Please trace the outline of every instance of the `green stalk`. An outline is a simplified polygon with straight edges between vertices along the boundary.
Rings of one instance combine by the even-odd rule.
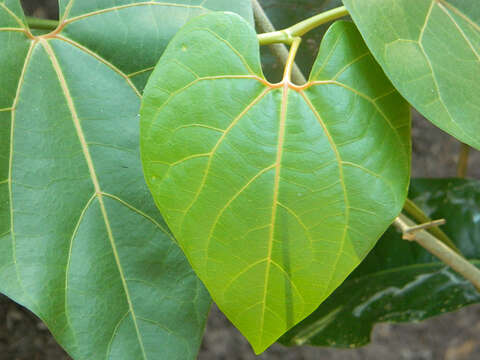
[[[480,291],[480,270],[459,254],[446,245],[437,238],[425,230],[422,230],[414,233],[411,239],[412,234],[404,238],[411,241],[415,241],[429,252],[439,258],[444,263],[463,276],[468,280]],[[394,222],[395,226],[405,234],[407,234],[411,228],[417,224],[401,213]]]
[[[423,212],[421,208],[416,205],[413,201],[407,198],[407,199],[404,205],[403,210],[415,220],[419,224],[431,222],[432,220]],[[451,248],[455,251],[460,254],[460,252],[451,239],[438,227],[433,227],[428,229],[428,233],[429,232],[446,245]]]
[[[471,149],[470,146],[464,143],[461,143],[461,148],[459,156],[457,172],[457,177],[461,178],[465,178],[467,176],[468,170],[468,165],[470,149]]]
[[[58,21],[52,20],[43,19],[32,17],[26,17],[27,25],[28,25],[30,29],[49,30],[54,30],[58,27],[59,23]]]
[[[260,4],[257,0],[252,0],[253,11],[258,30],[265,33],[271,32],[275,32],[276,30],[268,17]],[[287,61],[289,55],[289,51],[285,45],[286,44],[277,43],[279,44],[270,44],[269,47],[271,51],[277,58],[282,65],[285,65]],[[297,64],[294,63],[292,70],[292,80],[297,84],[306,84],[306,79]]]
[[[298,23],[286,29],[262,34],[257,35],[261,45],[267,45],[275,43],[284,43],[290,45],[296,37],[300,37],[312,30],[326,23],[348,15],[347,9],[343,6],[319,14]]]

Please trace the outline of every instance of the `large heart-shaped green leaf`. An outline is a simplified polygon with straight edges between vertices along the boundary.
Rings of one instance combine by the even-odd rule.
[[[156,19],[123,15],[131,6],[147,15],[150,8],[160,9],[160,3],[122,1],[123,7],[116,7],[120,2],[85,0],[68,3],[71,15],[78,15],[81,8],[96,12],[83,15],[82,21],[69,18],[52,34],[35,37],[26,29],[19,0],[0,1],[0,291],[31,310],[44,320],[57,339],[75,359],[194,359],[199,346],[210,301],[208,295],[164,225],[144,182],[139,155],[139,92],[122,69],[142,69],[146,55],[153,64],[163,49],[160,45],[148,52],[147,46],[139,53],[139,33],[147,44],[166,37],[162,32],[142,33],[141,25],[171,21],[172,12],[155,13]],[[184,22],[193,14],[186,5],[177,14]],[[75,24],[89,21],[88,39],[81,43],[86,30]],[[105,35],[108,27],[110,43],[121,40],[118,48],[109,48]],[[114,55],[115,49],[128,55],[121,64]],[[124,20],[115,22],[102,21],[113,15]],[[223,8],[228,9],[233,2],[223,2]]]
[[[370,334],[375,322],[405,322],[418,321],[471,304],[480,302],[480,295],[475,289],[472,284],[440,262],[417,244],[402,240],[401,235],[393,228],[388,230],[362,264],[314,313],[285,335],[280,341],[287,345],[300,345],[307,344],[321,346],[352,347],[364,345],[370,341]],[[478,219],[480,215],[480,182],[472,180],[450,179],[413,179],[410,189],[410,196],[434,219],[444,218],[448,221],[442,228],[448,233],[462,254],[480,268],[480,232]]]
[[[480,150],[480,123],[478,115],[480,111],[480,8],[477,0],[343,0],[373,54],[397,89],[409,102],[427,118],[442,129],[464,142]]]
[[[277,84],[269,84],[263,76],[259,59],[259,46],[254,29],[237,15],[220,13],[198,17],[185,26],[170,43],[149,81],[142,106],[141,137],[142,156],[147,182],[162,213],[197,273],[206,285],[217,304],[249,340],[257,353],[261,352],[287,330],[312,312],[345,278],[362,260],[401,209],[405,198],[409,176],[409,108],[382,73],[352,23],[337,22],[327,34],[308,83],[298,88],[287,80]]]
[[[60,14],[63,24],[62,36],[69,38],[80,46],[84,46],[116,66],[130,78],[141,91],[151,72],[173,35],[191,18],[210,11],[227,10],[240,14],[251,23],[253,23],[251,0],[155,0],[151,1],[131,0],[99,0],[95,1],[75,0],[60,0]]]

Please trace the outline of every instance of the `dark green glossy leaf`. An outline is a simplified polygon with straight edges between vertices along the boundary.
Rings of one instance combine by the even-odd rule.
[[[410,142],[410,123],[408,106],[395,91],[371,56],[352,22],[337,22],[327,33],[308,84],[299,88],[286,80],[278,84],[270,84],[264,79],[259,59],[259,45],[253,28],[237,15],[217,13],[196,18],[184,27],[172,40],[149,81],[143,102],[141,143],[143,163],[147,181],[161,211],[194,268],[221,309],[249,340],[257,353],[264,350],[288,329],[311,313],[345,278],[362,260],[401,209],[405,197],[409,176]]]
[[[480,10],[478,0],[343,0],[346,6],[373,54],[400,93],[420,112],[433,123],[462,141],[480,150],[480,124],[478,117],[480,106]]]
[[[0,291],[31,310],[44,320],[57,339],[75,359],[195,359],[202,335],[210,298],[166,228],[145,185],[139,155],[139,92],[124,71],[142,69],[147,63],[153,65],[168,39],[194,12],[183,4],[178,5],[177,22],[172,22],[172,12],[164,9],[176,7],[176,3],[169,1],[167,6],[154,2],[80,0],[61,3],[63,21],[57,30],[48,35],[34,37],[24,25],[23,14],[18,0],[0,1]],[[248,16],[250,3],[246,1],[206,1],[204,9],[243,9]],[[161,38],[164,44],[149,48]],[[153,32],[155,23],[164,24]]]
[[[468,281],[448,268],[418,245],[401,239],[401,235],[393,228],[388,230],[365,260],[333,294],[310,316],[282,338],[281,342],[287,345],[297,345],[308,344],[320,346],[352,347],[364,345],[370,341],[370,333],[375,323],[382,322],[403,322],[418,321],[471,304],[480,302],[480,295]],[[446,218],[448,223],[442,228],[453,240],[462,253],[475,264],[480,267],[480,182],[471,180],[449,179],[412,180],[410,196],[433,219]]]
[[[96,1],[74,0],[60,0],[60,14],[64,28],[61,35],[73,40],[80,47],[84,46],[118,68],[132,80],[141,92],[150,74],[171,38],[189,19],[210,11],[232,11],[241,15],[251,23],[253,23],[251,0],[155,0],[151,1],[131,0],[100,0]]]
[[[276,29],[283,29],[293,25],[307,18],[328,10],[342,5],[342,0],[260,0],[260,3],[269,17]],[[297,56],[296,62],[306,77],[309,74],[317,55],[320,43],[323,36],[327,30],[329,25],[325,24],[302,37],[303,40]],[[268,79],[275,82],[281,80],[283,73],[283,65],[279,63],[278,59],[270,52],[269,47],[261,47],[262,57],[262,66],[265,74]]]

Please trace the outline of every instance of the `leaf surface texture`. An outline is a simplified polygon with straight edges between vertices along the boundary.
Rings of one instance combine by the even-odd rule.
[[[149,21],[126,13],[133,8],[140,14],[162,7],[161,3],[122,1],[79,1],[61,2],[62,19],[59,29],[47,35],[33,36],[27,29],[19,1],[7,0],[0,3],[0,143],[0,291],[28,308],[44,320],[62,346],[76,359],[194,359],[198,351],[210,302],[208,294],[192,270],[155,207],[143,178],[139,150],[139,115],[141,83],[136,83],[126,70],[139,71],[145,64],[136,60],[147,58],[151,65],[163,50],[161,45],[149,51],[148,44],[162,38],[164,42],[194,13],[184,6],[178,8],[176,28],[163,27],[156,32],[142,31],[141,25],[150,26],[163,18],[168,21],[169,12],[157,12]],[[202,11],[228,9],[231,3],[209,2],[203,4]],[[247,3],[236,2],[232,9],[239,9]],[[139,51],[139,36],[146,42]],[[177,4],[169,1],[169,9]],[[89,25],[74,27],[82,22]],[[127,58],[117,52],[129,54]],[[248,17],[248,5],[244,11]]]
[[[286,334],[280,341],[286,345],[303,345],[326,346],[348,348],[366,345],[370,340],[372,328],[376,323],[387,322],[417,322],[447,312],[454,311],[462,307],[480,302],[480,295],[470,282],[443,264],[435,257],[416,244],[403,240],[400,233],[391,227],[382,237],[364,261],[330,297],[311,315]],[[433,219],[446,218],[447,222],[442,228],[450,237],[468,260],[480,268],[480,231],[477,219],[480,213],[480,183],[475,180],[449,179],[413,179],[409,196]]]
[[[272,85],[264,79],[260,66],[258,42],[253,28],[236,14],[211,14],[195,18],[174,37],[153,73],[146,90],[141,115],[141,150],[147,182],[162,213],[195,270],[220,308],[248,339],[257,353],[262,352],[287,330],[311,313],[347,276],[362,260],[401,209],[405,198],[409,176],[410,145],[409,141],[410,121],[408,106],[396,92],[370,54],[353,24],[344,22],[334,24],[325,37],[308,83],[300,87],[287,82]]]
[[[462,141],[480,150],[480,122],[477,117],[480,110],[480,8],[478,1],[464,0],[390,0],[383,1],[368,0],[343,0],[374,56],[397,89],[416,109],[437,126]]]

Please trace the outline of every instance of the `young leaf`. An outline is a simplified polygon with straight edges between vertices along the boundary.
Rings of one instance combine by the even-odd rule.
[[[467,144],[480,149],[480,124],[478,117],[480,106],[480,7],[477,0],[387,0],[383,1],[363,0],[343,0],[346,6],[373,54],[397,89],[412,105],[434,124]]]
[[[384,322],[409,322],[418,321],[472,304],[480,302],[480,295],[468,281],[441,263],[417,244],[402,240],[401,235],[393,228],[388,230],[365,260],[333,294],[310,316],[283,337],[280,342],[287,345],[300,345],[307,344],[319,346],[352,347],[366,345],[370,340],[370,333],[375,323]],[[442,228],[452,239],[465,257],[480,268],[480,231],[477,219],[480,215],[480,182],[471,180],[449,179],[421,179],[412,181],[410,195],[434,219],[444,218],[448,221]]]
[[[123,72],[134,82],[138,89],[142,91],[151,72],[173,35],[191,18],[212,11],[232,11],[240,15],[253,24],[251,0],[155,0],[151,1],[125,0],[120,1],[106,0],[86,1],[60,0],[60,13],[64,28],[61,34],[74,41],[81,46],[85,46],[119,68]]]
[[[119,66],[137,62],[138,30],[133,25],[142,23],[142,18],[129,17],[125,22],[108,23],[117,29],[128,24],[130,30],[122,35],[121,51],[129,54],[122,64],[112,62],[98,54],[113,54],[106,51],[107,42],[95,42],[95,38],[106,31],[104,22],[90,23],[89,41],[97,47],[90,48],[88,43],[80,44],[67,37],[63,31],[69,29],[69,36],[75,38],[76,30],[64,24],[56,31],[48,35],[35,37],[26,29],[19,1],[9,0],[0,3],[0,211],[0,291],[31,310],[44,320],[57,339],[75,359],[194,359],[199,346],[210,301],[208,295],[164,225],[147,189],[142,175],[138,139],[139,92]],[[100,8],[100,1],[81,1],[70,3],[72,14],[80,7],[96,9],[95,13],[85,15],[82,22],[114,13],[119,17],[126,8]],[[124,7],[149,8],[157,5],[123,0]],[[109,40],[114,43],[118,38],[110,34]],[[141,35],[151,43],[147,33]]]
[[[298,87],[286,80],[278,84],[270,84],[262,77],[257,36],[247,22],[236,15],[217,13],[195,18],[175,36],[156,68],[147,86],[142,108],[141,137],[142,156],[147,182],[160,209],[194,268],[221,309],[249,340],[256,352],[262,352],[288,329],[311,313],[346,277],[362,260],[401,209],[405,198],[409,175],[409,108],[385,77],[368,51],[354,25],[344,22],[335,23],[327,34],[308,84]]]

